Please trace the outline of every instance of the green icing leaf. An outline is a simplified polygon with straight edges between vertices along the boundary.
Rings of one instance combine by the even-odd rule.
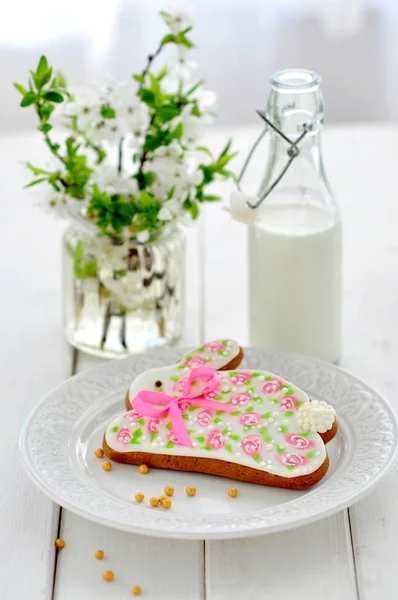
[[[188,434],[190,435],[195,434],[195,430],[193,429],[187,429]]]
[[[201,449],[203,449],[207,451],[211,451],[212,450],[210,446],[209,445],[205,445],[201,447],[203,448]]]
[[[137,429],[133,434],[133,438],[136,439],[140,438],[142,435],[142,431],[141,429]]]
[[[195,439],[200,443],[204,443],[205,441],[205,437],[203,436],[197,436]]]
[[[214,400],[222,400],[222,395],[216,395],[215,397],[214,395]]]
[[[231,377],[238,374],[238,371],[229,371],[228,373]]]
[[[240,439],[241,439],[239,435],[235,434],[231,434],[230,433],[229,438],[235,441],[240,441]]]
[[[302,400],[296,402],[296,406],[298,407],[302,406],[305,402]]]
[[[254,406],[251,405],[245,409],[245,412],[253,412],[254,410]]]
[[[222,343],[225,347],[229,341],[228,339],[224,339],[226,340],[222,340]]]
[[[295,469],[295,465],[287,465],[286,467],[288,471],[293,471]]]
[[[224,435],[228,435],[229,431],[228,428],[224,428],[222,431],[222,432]]]
[[[183,370],[184,368],[184,366],[182,365],[180,365],[175,368],[178,370]]]
[[[289,410],[291,411],[287,411],[283,414],[288,417],[289,417],[294,415],[295,413],[295,411],[293,411]]]
[[[255,460],[255,462],[259,463],[261,462],[261,458],[259,454],[257,453],[256,453],[252,455],[253,460]]]
[[[281,425],[280,427],[281,433],[286,433],[288,431],[288,427],[285,425]]]
[[[265,376],[265,380],[268,381],[272,379],[272,377],[268,375],[269,376]]]
[[[223,414],[223,411],[216,411],[216,413],[214,414],[218,415],[218,416]]]
[[[172,427],[172,425],[170,421],[165,425],[166,430],[170,430]]]
[[[219,350],[218,352],[217,350],[217,354],[221,356],[224,356],[224,351],[223,350]]]
[[[282,454],[285,453],[285,449],[280,446],[281,445],[276,445],[276,450],[278,454]]]
[[[197,352],[201,353],[205,352],[205,348],[203,347],[199,348],[198,348]]]
[[[168,448],[172,448],[174,447],[174,443],[173,442],[169,440],[168,442],[167,442],[165,447]]]
[[[170,377],[170,380],[174,382],[178,382],[179,381],[179,377],[177,376],[174,376]]]
[[[216,424],[221,423],[222,421],[222,419],[218,417],[216,417],[213,422]]]
[[[132,444],[138,445],[141,443],[138,441],[136,440],[138,439],[132,438],[129,443]]]
[[[279,399],[275,398],[273,398],[269,400],[271,401],[271,402],[275,404],[279,404]]]
[[[233,452],[232,446],[230,444],[226,444],[225,447],[226,450],[231,453]]]
[[[257,377],[261,376],[261,373],[259,372],[253,372],[252,375],[252,377]]]
[[[119,428],[120,427],[115,426],[113,427],[112,427],[111,431],[114,433],[118,432]]]
[[[269,411],[265,413],[261,416],[265,419],[268,419],[272,417],[272,411]]]
[[[238,410],[236,411],[235,411],[229,414],[231,414],[231,416],[240,416],[242,413],[243,412]]]
[[[136,422],[142,426],[145,424],[145,419],[143,418],[140,419]]]
[[[188,421],[189,420],[189,416],[188,415],[183,413],[182,416],[183,419]]]
[[[156,432],[151,432],[150,436],[150,440],[151,442],[154,441],[157,435]]]
[[[197,407],[191,406],[187,408],[188,412],[193,412],[195,411]]]
[[[303,437],[308,437],[310,433],[311,432],[308,431],[298,434]]]
[[[315,456],[315,452],[314,451],[310,451],[306,453],[305,456],[309,459],[313,458]]]

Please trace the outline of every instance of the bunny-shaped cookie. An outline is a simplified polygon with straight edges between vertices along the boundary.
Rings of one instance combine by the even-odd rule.
[[[139,375],[131,385],[126,398],[127,411],[109,425],[104,436],[103,447],[107,456],[114,461],[132,464],[144,463],[152,467],[207,473],[260,484],[299,489],[314,485],[326,474],[329,462],[325,445],[337,433],[337,424],[332,407],[323,402],[311,401],[303,391],[280,377],[265,371],[235,370],[244,355],[237,342],[230,340],[217,340],[208,343],[184,356],[181,362],[174,366],[152,369]]]

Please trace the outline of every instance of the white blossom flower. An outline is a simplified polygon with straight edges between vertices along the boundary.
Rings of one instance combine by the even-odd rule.
[[[161,146],[157,148],[154,152],[154,159],[161,158],[169,158],[175,161],[179,161],[183,153],[183,149],[178,141],[174,139],[169,145],[165,146]]]
[[[170,15],[169,26],[172,32],[172,33],[176,34],[184,30],[189,27],[193,27],[194,21],[193,11],[191,7],[177,7],[175,6],[168,11],[169,15]]]
[[[99,165],[93,172],[91,177],[92,183],[97,184],[100,190],[110,194],[134,195],[133,196],[138,195],[138,185],[136,179],[133,179],[123,172],[119,174],[115,166],[103,165]]]
[[[202,88],[199,88],[195,94],[195,98],[198,103],[198,107],[201,113],[202,117],[202,121],[207,124],[211,124],[214,120],[217,115],[217,96],[214,91]]]
[[[181,45],[177,45],[177,52],[168,59],[167,64],[168,64],[171,76],[179,80],[190,80],[193,70],[197,68],[198,63],[189,59],[190,49],[185,46]]]
[[[164,203],[158,214],[158,220],[169,221],[179,216],[181,212],[181,205],[174,199],[170,199]]]
[[[191,114],[182,116],[182,120],[183,130],[182,141],[183,145],[190,146],[195,145],[198,141],[202,132],[202,124],[200,118]]]
[[[176,197],[185,199],[187,196],[192,199],[196,196],[197,188],[202,183],[204,178],[203,171],[198,169],[193,172],[189,174],[186,173],[184,177],[179,180],[176,185],[175,194]]]
[[[144,230],[146,231],[142,231],[136,234],[136,238],[138,242],[143,244],[149,241],[150,235],[148,230]]]

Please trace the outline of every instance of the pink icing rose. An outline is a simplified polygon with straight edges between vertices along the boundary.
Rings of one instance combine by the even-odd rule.
[[[179,400],[178,403],[178,405],[182,413],[185,413],[192,404],[191,403],[189,400]]]
[[[158,432],[160,428],[160,423],[161,425],[160,419],[156,417],[155,417],[148,419],[147,428],[149,433],[156,432]]]
[[[123,419],[129,420],[131,422],[135,422],[142,418],[142,415],[141,415],[133,409],[134,410],[132,410],[128,412],[123,415]]]
[[[281,409],[285,411],[293,410],[297,410],[297,406],[296,405],[297,400],[298,399],[293,396],[289,396],[291,397],[286,397],[281,400],[280,405]]]
[[[299,449],[308,449],[312,448],[316,445],[315,444],[312,440],[308,440],[308,439],[302,436],[295,434],[286,434],[284,437],[285,441],[290,445],[294,446]]]
[[[116,440],[124,444],[128,444],[132,438],[132,434],[128,428],[120,428],[116,436]]]
[[[206,364],[206,360],[201,356],[197,355],[194,355],[190,360],[186,361],[184,366],[187,367],[192,370],[192,369],[200,367]]]
[[[205,410],[203,410],[197,415],[196,420],[198,424],[202,427],[205,427],[211,424],[212,420],[212,415],[209,411]]]
[[[252,397],[247,393],[238,393],[234,394],[230,397],[232,404],[239,406],[242,406],[246,404],[251,401]]]
[[[282,385],[282,381],[279,379],[275,378],[265,382],[267,383],[265,383],[262,387],[262,391],[267,394],[273,394],[280,390],[280,389]]]
[[[263,444],[261,436],[257,435],[249,435],[243,438],[241,442],[241,446],[244,452],[250,456],[260,452],[262,448]]]
[[[297,454],[287,454],[283,456],[279,455],[276,458],[277,461],[287,466],[291,465],[298,466],[302,466],[307,464],[309,460],[305,457],[301,455]]]
[[[257,413],[253,412],[255,413],[245,413],[240,416],[239,423],[243,425],[244,426],[256,426],[260,423],[261,419],[261,415]]]
[[[179,444],[177,437],[174,431],[172,430],[168,430],[167,435],[167,439],[175,444]]]
[[[240,386],[245,384],[247,380],[251,378],[251,373],[250,373],[243,371],[239,372],[231,378],[232,384],[235,386]]]
[[[186,378],[184,379],[182,379],[174,383],[172,387],[172,391],[178,393],[183,393],[184,389],[185,381],[186,383]]]
[[[211,353],[218,353],[216,352],[221,351],[225,350],[226,346],[220,342],[216,341],[212,341],[205,344],[204,347],[207,350]]]
[[[206,444],[210,446],[213,450],[217,450],[223,448],[225,444],[225,439],[223,434],[222,431],[218,430],[213,430],[208,436],[206,442]]]

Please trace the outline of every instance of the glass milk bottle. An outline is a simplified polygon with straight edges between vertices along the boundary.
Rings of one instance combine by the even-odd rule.
[[[321,130],[324,119],[324,110],[319,77],[311,71],[293,69],[276,73],[271,80],[271,89],[265,116],[288,140],[272,129],[268,129],[271,137],[265,174],[257,194],[256,221],[249,226],[249,280],[250,344],[310,355],[336,363],[340,355],[341,315],[341,228],[339,211],[331,193],[325,174],[320,145]],[[278,183],[272,187],[284,170],[295,149],[288,141],[297,142],[298,151]],[[306,134],[298,141],[305,129]]]

